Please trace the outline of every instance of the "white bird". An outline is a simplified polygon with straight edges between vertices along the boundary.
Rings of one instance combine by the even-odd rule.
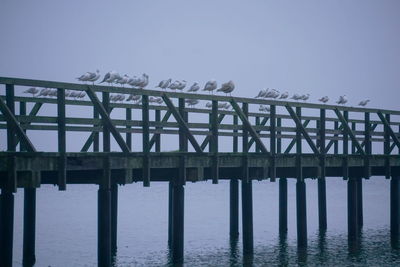
[[[53,97],[57,97],[57,89],[50,89],[49,93],[48,91],[48,96]]]
[[[340,104],[346,104],[347,102],[347,100],[346,95],[342,95],[344,96],[340,96],[338,101],[335,103]]]
[[[148,100],[150,104],[151,103],[156,103],[157,102],[157,98],[155,97],[150,96]]]
[[[100,78],[100,71],[97,69],[95,73],[91,72],[89,72],[90,76],[91,77],[87,80],[94,83],[96,81]]]
[[[310,94],[306,94],[301,96],[301,100],[307,101],[309,98]]]
[[[211,108],[212,106],[212,102],[207,102],[205,106],[208,108]]]
[[[120,74],[118,72],[114,71],[109,71],[111,72],[106,73],[103,79],[100,83],[102,83],[106,82],[110,84],[121,78]]]
[[[160,104],[162,104],[164,102],[162,98],[160,97],[156,97],[155,103]]]
[[[287,99],[289,95],[288,92],[285,92],[281,94],[279,98],[280,99]]]
[[[86,95],[87,94],[83,91],[79,92],[77,97],[80,98],[84,98]]]
[[[158,87],[165,90],[170,84],[172,80],[170,77],[169,79],[160,81],[160,82],[157,87]]]
[[[183,81],[180,81],[178,86],[177,89],[179,90],[183,90],[186,86],[187,83],[186,80],[181,80]]]
[[[272,91],[268,91],[268,90],[267,88],[266,94],[264,98],[277,98],[279,96],[279,92],[277,90],[273,89],[270,90]]]
[[[168,87],[169,89],[174,90],[178,89],[179,85],[180,87],[180,82],[177,80],[175,80],[175,81],[171,83]]]
[[[91,77],[91,73],[89,72],[84,73],[86,74],[80,75],[82,76],[75,78],[78,80],[84,82],[88,81]]]
[[[36,94],[40,91],[37,89],[37,88],[33,87],[30,88],[24,91],[24,93],[32,94],[33,98],[35,95]]]
[[[324,103],[325,103],[329,101],[329,97],[327,96],[323,96],[325,97],[321,97],[321,98],[317,100]]]
[[[44,89],[41,89],[38,96],[48,96],[49,92],[50,94],[51,89],[47,88],[42,88]]]
[[[228,81],[227,83],[223,83],[221,87],[222,88],[217,89],[217,91],[221,91],[226,94],[228,94],[228,92],[231,96],[231,92],[234,90],[235,86],[232,80]]]
[[[114,82],[118,84],[119,84],[123,86],[127,83],[130,78],[126,73],[123,77],[121,77]]]
[[[77,91],[70,91],[69,95],[67,96],[73,98],[77,98],[79,96],[79,92]]]
[[[194,82],[194,83],[189,89],[187,92],[197,92],[200,88],[199,84],[197,83],[199,82]]]
[[[279,91],[278,91],[274,89],[273,88],[273,93],[271,97],[275,99],[278,97],[279,97],[280,94]]]
[[[193,107],[200,102],[198,101],[200,100],[194,99],[186,99],[185,101],[189,106]]]
[[[204,87],[203,91],[207,91],[212,92],[217,88],[217,82],[215,80],[211,80],[207,82]]]
[[[229,109],[230,106],[229,103],[225,102],[221,103],[220,101],[218,104],[218,109]]]
[[[361,106],[366,106],[369,101],[370,103],[370,100],[369,99],[365,99],[367,100],[360,101],[358,105]]]
[[[264,90],[260,90],[258,94],[255,98],[258,98],[263,97],[264,98],[265,97],[267,93],[269,88],[268,88]]]
[[[110,97],[110,101],[117,102],[117,101],[121,101],[125,100],[125,95],[123,94],[114,94],[116,95],[111,95]]]
[[[148,85],[149,81],[148,78],[150,77],[145,73],[143,73],[141,79],[140,77],[140,81],[137,86],[142,89]]]
[[[290,98],[296,100],[300,100],[302,97],[302,95],[296,94],[295,94]]]
[[[136,102],[140,100],[141,96],[139,95],[130,94],[126,101],[132,101]]]
[[[270,112],[270,108],[269,107],[264,105],[260,105],[259,107],[259,111],[264,112]]]

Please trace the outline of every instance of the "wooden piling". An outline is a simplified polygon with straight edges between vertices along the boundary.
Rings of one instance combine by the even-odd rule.
[[[118,219],[118,184],[114,182],[111,185],[111,252],[113,256],[115,256],[117,251],[117,229],[118,229],[117,225]]]
[[[287,199],[287,178],[280,178],[279,181],[279,233],[282,234],[287,232],[288,221],[287,218],[287,210],[288,206]]]
[[[66,191],[66,114],[65,95],[65,91],[61,88],[57,88],[57,112],[58,132],[57,130],[58,136],[58,150],[59,154],[58,165],[58,187],[60,191]]]
[[[360,231],[363,226],[363,189],[362,191],[363,182],[362,177],[357,177],[357,218],[358,216],[357,220],[359,228]]]
[[[320,110],[319,133],[319,143],[318,141],[320,152],[320,162],[321,174],[318,180],[318,197],[319,225],[319,229],[323,231],[327,229],[327,219],[326,196],[326,182],[325,177],[326,173],[325,168],[325,161],[326,149],[325,145],[326,125],[326,112],[324,108]]]
[[[173,233],[173,197],[172,199],[173,191],[173,183],[174,182],[170,181],[167,183],[169,184],[168,191],[168,244],[171,248],[172,245]]]
[[[184,188],[183,184],[178,182],[173,184],[172,188],[173,212],[173,218],[172,222],[173,226],[172,235],[173,235],[172,240],[172,263],[182,263],[184,255]]]
[[[249,254],[253,253],[253,217],[252,196],[252,180],[245,181],[247,180],[242,180],[242,221],[243,253],[245,254]]]
[[[390,224],[391,234],[392,244],[394,244],[398,245],[400,233],[400,177],[398,176],[394,176],[391,178],[390,187]]]
[[[230,179],[230,237],[234,239],[238,237],[239,235],[239,182],[237,178],[234,178]],[[234,136],[233,139],[233,152],[238,152],[238,136]],[[233,123],[234,125],[238,125],[238,116],[234,114],[233,119]],[[239,131],[235,128],[232,132],[236,133]]]
[[[36,214],[36,188],[24,188],[24,204],[23,235],[23,266],[32,266],[36,263],[35,248],[35,236]]]
[[[358,238],[358,228],[359,230],[358,223],[357,202],[357,179],[354,177],[349,177],[348,182],[347,199],[348,197],[348,206],[347,210],[348,216],[348,237],[349,241],[356,241]]]
[[[303,248],[307,247],[307,223],[306,202],[306,185],[304,180],[302,179],[297,179],[296,186],[296,202],[297,224],[297,240],[298,248]]]

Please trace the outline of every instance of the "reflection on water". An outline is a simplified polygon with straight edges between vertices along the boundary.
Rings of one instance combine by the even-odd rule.
[[[307,181],[308,246],[306,250],[297,250],[295,215],[295,183],[288,180],[288,233],[279,235],[278,225],[278,187],[276,183],[262,182],[255,182],[253,187],[254,223],[254,254],[243,256],[241,235],[236,239],[229,239],[229,183],[222,181],[217,185],[206,183],[187,184],[185,199],[185,263],[181,266],[318,266],[400,266],[400,250],[392,248],[391,243],[398,245],[391,239],[389,229],[388,183],[383,179],[372,179],[364,184],[364,226],[358,242],[348,242],[347,233],[346,184],[339,179],[327,180],[328,229],[325,233],[318,230],[316,183]],[[37,193],[37,266],[96,266],[97,252],[97,233],[96,186],[68,186],[67,192],[60,192],[53,186],[42,186]],[[151,188],[143,188],[140,183],[119,188],[118,249],[116,257],[116,266],[172,266],[167,243],[168,200],[168,185],[164,183],[152,183]],[[22,259],[22,210],[23,194],[20,190],[16,195],[15,222],[14,257],[15,266],[20,266]]]

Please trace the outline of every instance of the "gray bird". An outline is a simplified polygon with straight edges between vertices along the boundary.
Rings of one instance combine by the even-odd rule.
[[[221,91],[226,94],[228,94],[228,92],[231,96],[231,92],[234,90],[235,86],[232,80],[228,81],[227,83],[223,83],[221,87],[222,88],[217,89],[217,91]]]
[[[217,82],[215,80],[211,80],[207,82],[204,87],[203,91],[207,91],[212,92],[217,88]]]

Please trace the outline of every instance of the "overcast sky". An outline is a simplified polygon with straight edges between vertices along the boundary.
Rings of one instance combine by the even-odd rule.
[[[270,87],[295,93],[310,93],[312,102],[323,95],[329,95],[333,100],[342,94],[348,95],[350,106],[365,98],[372,98],[371,106],[399,109],[400,85],[400,1],[395,0],[275,1],[238,1],[228,0],[174,1],[156,0],[148,1],[21,1],[1,0],[0,5],[0,31],[2,35],[0,46],[0,76],[5,76],[73,82],[79,74],[99,68],[102,73],[113,70],[132,75],[139,75],[144,72],[150,74],[150,87],[156,85],[159,80],[168,78],[198,81],[203,84],[214,77],[219,83],[232,79],[237,85],[235,95],[252,97],[262,88]]]

